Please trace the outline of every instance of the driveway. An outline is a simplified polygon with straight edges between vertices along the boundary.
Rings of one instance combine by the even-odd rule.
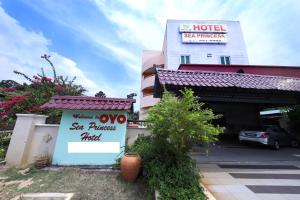
[[[204,148],[197,149],[198,151],[193,153],[192,156],[197,162],[202,176],[202,182],[217,200],[291,200],[300,200],[300,149],[286,148],[276,151],[270,149],[254,146],[242,146],[236,145],[225,144],[221,145],[215,145],[210,148],[207,156]]]
[[[197,162],[202,163],[207,163],[230,162],[263,162],[286,161],[300,161],[300,148],[284,148],[284,147],[277,151],[263,146],[246,145],[230,144],[220,144],[209,147],[208,154],[205,148],[197,148],[195,153],[193,153],[193,157]]]

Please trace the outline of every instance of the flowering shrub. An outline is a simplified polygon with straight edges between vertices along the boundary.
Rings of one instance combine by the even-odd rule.
[[[17,107],[16,105],[19,103],[23,102],[26,98],[26,96],[16,96],[14,97],[13,97],[7,100],[0,103],[1,108],[2,106],[2,111],[0,112],[0,116],[8,116],[11,111],[13,112],[16,111]]]
[[[16,88],[0,88],[1,91],[12,91],[16,90]]]
[[[45,75],[43,68],[42,69],[42,74],[37,74],[32,76],[32,78],[23,73],[16,71],[13,72],[22,76],[30,83],[28,84],[24,83],[23,85],[19,84],[14,81],[0,81],[0,129],[8,129],[13,127],[16,117],[16,113],[32,113],[45,114],[49,115],[49,121],[54,123],[58,122],[60,118],[61,112],[56,110],[42,110],[40,106],[50,100],[51,97],[55,95],[68,95],[75,96],[82,95],[86,90],[80,85],[74,84],[76,76],[70,81],[62,76],[57,76],[55,68],[52,62],[49,60],[50,56],[45,54],[41,57],[49,63],[52,69],[53,73],[53,79]]]

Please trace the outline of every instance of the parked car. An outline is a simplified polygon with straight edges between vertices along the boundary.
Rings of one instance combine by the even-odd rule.
[[[272,147],[276,150],[279,150],[281,146],[287,146],[298,147],[299,143],[299,142],[295,136],[281,128],[277,126],[264,126],[262,127],[248,128],[248,129],[240,131],[239,136],[239,141],[242,142],[256,143]]]

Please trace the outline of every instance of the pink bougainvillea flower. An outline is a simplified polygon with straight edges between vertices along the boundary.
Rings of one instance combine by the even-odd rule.
[[[43,77],[44,80],[51,82],[53,80],[51,78],[47,77]]]
[[[62,89],[63,87],[64,86],[60,84],[56,84],[58,85],[55,85],[55,89],[56,91]]]
[[[35,75],[32,77],[37,80],[41,80],[41,78],[39,76]]]

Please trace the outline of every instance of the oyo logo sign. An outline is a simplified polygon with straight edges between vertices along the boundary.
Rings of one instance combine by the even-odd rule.
[[[122,124],[126,122],[126,116],[122,114],[118,115],[120,114],[101,114],[99,117],[100,122],[103,123],[109,123],[114,124],[116,122],[120,124]]]

